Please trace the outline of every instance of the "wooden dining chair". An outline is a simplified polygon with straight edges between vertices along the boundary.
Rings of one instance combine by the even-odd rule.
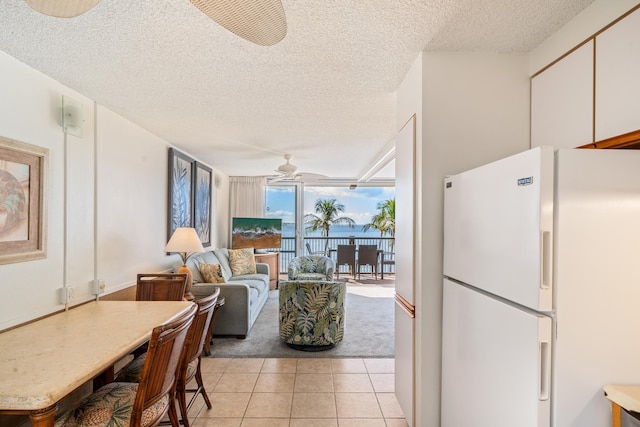
[[[100,388],[81,402],[79,406],[62,414],[55,422],[55,427],[84,425],[101,426],[128,425],[132,427],[145,427],[156,426],[168,413],[172,426],[179,427],[179,422],[175,402],[176,374],[181,362],[187,334],[198,308],[194,303],[185,314],[177,319],[166,323],[153,329],[138,383],[120,382],[112,382]]]
[[[144,273],[137,275],[136,300],[139,301],[180,301],[184,299],[184,295],[187,283],[187,275],[175,273]]]
[[[221,289],[216,287],[213,294],[195,301],[198,308],[188,332],[185,342],[183,352],[176,376],[176,396],[179,404],[182,424],[189,427],[188,412],[198,395],[202,395],[208,408],[212,407],[203,382],[201,371],[201,358],[205,340],[209,336],[208,333]],[[139,382],[147,354],[142,354],[124,367],[118,374],[116,381],[127,382]],[[196,384],[196,389],[187,389],[187,385],[195,378]],[[187,403],[186,393],[194,393]]]
[[[344,265],[348,265],[350,274],[355,278],[356,264],[356,245],[338,245],[337,250],[336,274],[336,278],[339,278],[340,266]]]
[[[374,274],[376,280],[377,280],[378,264],[378,249],[376,245],[358,245],[357,270],[357,274],[359,279],[360,277],[362,266],[370,266],[372,274]]]
[[[182,423],[184,426],[189,427],[188,412],[198,395],[201,394],[209,410],[212,406],[206,391],[202,377],[201,368],[201,359],[205,341],[209,336],[208,332],[217,306],[217,302],[220,292],[220,288],[215,288],[214,293],[194,302],[198,305],[198,309],[188,333],[180,368],[178,370],[176,391],[176,395],[179,403]],[[187,386],[194,377],[196,381],[196,388],[187,390]],[[186,393],[194,393],[191,398],[187,403]]]

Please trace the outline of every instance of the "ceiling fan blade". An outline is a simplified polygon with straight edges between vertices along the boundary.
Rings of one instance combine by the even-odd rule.
[[[25,0],[26,3],[33,9],[41,13],[51,16],[65,18],[74,17],[83,14],[98,4],[102,0]]]
[[[264,46],[270,46],[276,44],[284,38],[287,32],[286,18],[281,0],[190,0],[194,5],[210,18],[223,27],[237,35],[253,43]]]

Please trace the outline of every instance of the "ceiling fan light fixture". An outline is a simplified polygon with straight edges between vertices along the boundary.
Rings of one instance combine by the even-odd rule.
[[[56,17],[67,18],[78,16],[86,12],[98,4],[102,0],[25,0],[26,3],[33,9],[43,14]]]
[[[289,175],[295,175],[298,169],[297,166],[294,165],[290,163],[291,155],[288,154],[284,156],[286,161],[286,163],[282,165],[278,166],[277,171],[284,174]]]
[[[284,39],[287,32],[287,26],[285,13],[281,0],[190,0],[192,4],[214,21],[231,32],[253,43],[264,46],[274,45]]]

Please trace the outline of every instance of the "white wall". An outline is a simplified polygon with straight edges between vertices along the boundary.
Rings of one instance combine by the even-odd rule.
[[[442,297],[443,183],[444,177],[529,148],[529,93],[528,58],[524,55],[506,55],[475,53],[437,53],[424,51],[419,65],[414,65],[398,90],[398,124],[413,113],[417,114],[418,137],[417,170],[418,214],[416,228],[418,243],[416,272],[416,357],[416,426],[440,425],[440,376]],[[421,72],[420,79],[416,80],[415,70]]]
[[[0,266],[0,331],[10,327],[64,308],[59,302],[59,290],[66,284],[75,288],[74,305],[94,298],[91,285],[95,277],[105,279],[108,294],[132,284],[138,272],[157,272],[168,268],[178,260],[178,256],[166,256],[163,250],[167,240],[168,156],[168,143],[89,99],[0,51],[0,67],[2,74],[0,81],[0,136],[47,148],[49,152],[46,180],[47,258]],[[59,124],[62,94],[84,104],[84,138],[65,137]],[[225,224],[228,211],[228,178],[219,173],[220,188],[212,191],[213,201],[212,246],[221,246],[228,230],[220,230],[221,224]]]

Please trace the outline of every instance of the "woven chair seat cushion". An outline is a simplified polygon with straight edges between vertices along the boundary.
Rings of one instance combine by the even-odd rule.
[[[138,382],[143,368],[146,357],[146,352],[133,360],[123,367],[116,377],[116,382]],[[192,378],[197,369],[198,360],[197,359],[190,362],[187,367],[185,378],[188,379]]]
[[[102,387],[83,401],[78,407],[61,415],[55,422],[55,427],[66,426],[129,426],[138,385],[137,383],[127,383],[113,382]],[[169,395],[165,396],[142,413],[142,426],[154,425],[166,412],[169,405]]]

